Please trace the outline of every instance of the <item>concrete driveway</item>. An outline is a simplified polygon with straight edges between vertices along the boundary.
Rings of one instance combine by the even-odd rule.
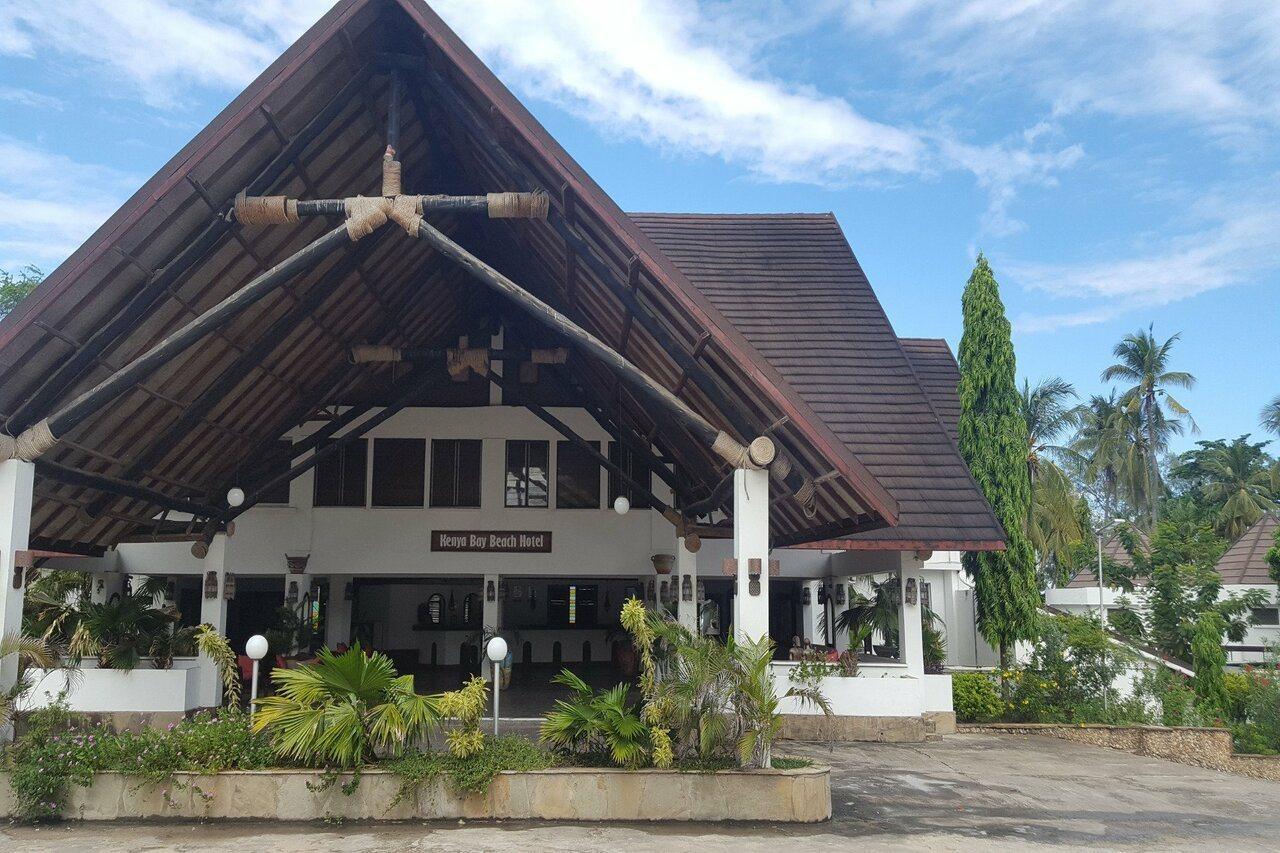
[[[973,734],[952,736],[923,745],[856,744],[830,749],[816,745],[783,745],[782,753],[806,755],[833,765],[833,821],[818,826],[732,825],[574,825],[525,822],[367,825],[191,824],[68,824],[56,827],[7,827],[0,830],[0,845],[6,849],[76,851],[100,850],[269,851],[273,853],[396,850],[642,851],[695,849],[703,851],[850,850],[992,850],[1035,846],[1116,849],[1191,849],[1276,850],[1280,845],[1280,785],[1048,738]]]

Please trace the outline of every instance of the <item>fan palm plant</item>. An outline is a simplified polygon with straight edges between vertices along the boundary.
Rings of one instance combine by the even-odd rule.
[[[557,700],[555,708],[545,716],[540,728],[541,739],[559,750],[583,754],[604,753],[618,766],[633,768],[643,766],[650,753],[649,729],[629,700],[629,686],[623,683],[597,693],[577,675],[566,668],[551,681],[569,688],[573,695],[569,700]]]
[[[290,670],[278,669],[271,674],[276,694],[258,700],[253,729],[266,732],[279,755],[304,763],[347,768],[360,765],[380,755],[399,755],[409,743],[427,735],[439,722],[438,697],[415,694],[412,675],[398,676],[390,658],[380,653],[366,654],[357,643],[341,656],[323,648],[316,663]]]
[[[154,592],[144,586],[136,591],[105,602],[80,602],[77,606],[76,627],[69,644],[70,652],[77,657],[95,656],[100,667],[128,670],[136,668],[143,658],[151,656],[152,647],[156,638],[172,630],[178,618],[176,611],[155,607]]]
[[[1140,416],[1146,440],[1144,470],[1146,484],[1147,514],[1153,526],[1159,519],[1159,497],[1161,493],[1159,455],[1165,451],[1170,437],[1181,434],[1186,426],[1197,429],[1188,409],[1171,395],[1169,388],[1191,389],[1196,381],[1192,373],[1168,370],[1172,347],[1180,337],[1178,333],[1161,342],[1154,337],[1153,326],[1125,336],[1112,351],[1118,360],[1100,374],[1103,381],[1121,380],[1135,383],[1122,394],[1127,410]]]

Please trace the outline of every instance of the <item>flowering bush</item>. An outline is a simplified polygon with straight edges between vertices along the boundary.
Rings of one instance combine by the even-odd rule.
[[[69,712],[60,704],[30,714],[23,735],[13,743],[8,759],[18,816],[31,820],[56,819],[65,807],[70,784],[88,786],[97,772],[116,771],[158,784],[175,784],[175,772],[211,773],[234,769],[260,769],[277,762],[266,738],[253,734],[243,713],[231,710],[218,715],[206,712],[160,731],[118,732]]]
[[[957,720],[964,722],[988,722],[999,718],[1003,709],[1003,704],[993,678],[986,673],[974,672],[952,673],[953,705]]]

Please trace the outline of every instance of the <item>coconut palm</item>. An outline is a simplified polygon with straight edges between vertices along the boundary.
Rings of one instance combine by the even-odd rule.
[[[1071,456],[1070,463],[1082,482],[1094,490],[1094,496],[1107,517],[1117,517],[1123,508],[1141,506],[1145,501],[1145,479],[1144,471],[1146,438],[1142,430],[1138,413],[1130,411],[1113,390],[1108,396],[1095,395],[1080,409],[1080,427],[1069,445]]]
[[[1042,570],[1058,580],[1063,573],[1061,568],[1068,564],[1070,555],[1089,534],[1087,513],[1081,513],[1081,500],[1069,478],[1060,468],[1050,463],[1042,467],[1033,483],[1031,520],[1028,526],[1028,536],[1040,559]]]
[[[257,700],[254,731],[266,731],[278,753],[304,763],[347,768],[357,766],[380,756],[399,755],[408,744],[426,735],[439,722],[438,697],[415,694],[412,675],[398,676],[390,658],[380,653],[366,654],[357,643],[341,656],[322,648],[316,663],[290,670],[278,669],[271,674],[276,694]]]
[[[1276,395],[1263,409],[1261,413],[1261,424],[1263,428],[1279,436],[1280,436],[1280,395]]]
[[[1028,428],[1028,467],[1033,483],[1044,458],[1059,458],[1067,451],[1053,442],[1065,432],[1079,425],[1081,418],[1081,410],[1071,403],[1078,395],[1071,384],[1058,377],[1049,377],[1032,386],[1025,378],[1020,393],[1020,409]]]
[[[1230,541],[1236,539],[1266,513],[1277,509],[1277,495],[1273,490],[1271,472],[1265,465],[1265,457],[1260,458],[1244,436],[1230,443],[1209,448],[1198,463],[1206,478],[1203,488],[1204,499],[1219,507],[1215,525],[1216,530]]]
[[[1146,438],[1144,469],[1147,514],[1153,526],[1158,520],[1160,488],[1159,455],[1166,451],[1170,436],[1181,434],[1186,426],[1197,429],[1187,409],[1168,391],[1172,387],[1191,389],[1195,383],[1195,377],[1188,372],[1168,370],[1172,346],[1181,337],[1178,332],[1161,343],[1154,336],[1152,327],[1125,336],[1112,351],[1118,361],[1104,370],[1101,375],[1103,381],[1123,380],[1134,384],[1121,395],[1127,409],[1140,415],[1143,432]]]

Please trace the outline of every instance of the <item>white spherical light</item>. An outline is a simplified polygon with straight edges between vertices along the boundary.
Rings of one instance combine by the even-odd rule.
[[[245,502],[245,493],[240,487],[233,487],[228,492],[226,497],[228,505],[232,507],[239,507]]]
[[[268,640],[262,635],[254,635],[247,641],[245,649],[247,656],[253,660],[261,660],[268,653]]]
[[[630,509],[630,501],[624,496],[618,496],[615,500],[613,506],[615,512],[620,515],[625,515]]]
[[[506,658],[508,650],[507,642],[501,636],[495,636],[489,642],[486,648],[487,657],[493,662],[499,662]]]

